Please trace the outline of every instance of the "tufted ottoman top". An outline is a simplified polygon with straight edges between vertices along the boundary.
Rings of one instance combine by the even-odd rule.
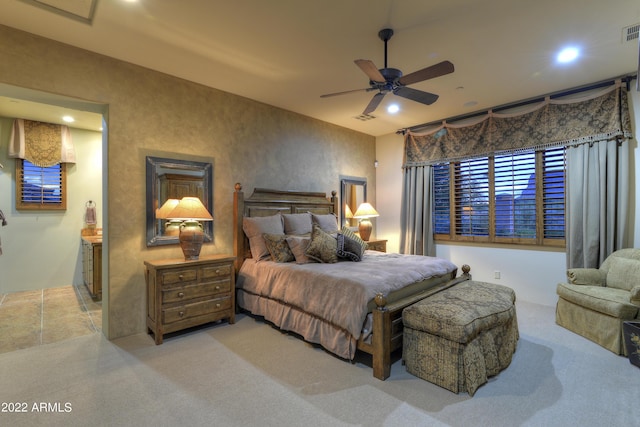
[[[506,322],[515,315],[515,293],[511,288],[501,285],[482,282],[465,281],[422,300],[408,307],[403,310],[403,323],[405,327],[425,332],[460,343],[467,343],[477,336],[480,332],[491,329]]]

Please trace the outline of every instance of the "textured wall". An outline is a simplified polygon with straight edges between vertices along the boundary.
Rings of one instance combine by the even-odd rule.
[[[339,189],[339,175],[362,176],[368,179],[370,201],[375,202],[375,138],[250,100],[5,27],[0,25],[0,82],[108,105],[108,141],[103,159],[104,207],[105,248],[108,252],[108,287],[104,303],[108,338],[114,338],[144,331],[145,307],[144,260],[182,256],[178,246],[147,248],[145,242],[145,156],[150,155],[188,159],[211,158],[214,174],[214,242],[203,247],[202,253],[232,253],[232,195],[234,182],[241,181],[247,194],[256,186],[260,187],[329,192]]]

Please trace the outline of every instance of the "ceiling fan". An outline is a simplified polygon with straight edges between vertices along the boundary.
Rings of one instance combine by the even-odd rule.
[[[386,94],[390,92],[398,96],[424,104],[430,105],[436,101],[439,96],[435,94],[414,89],[406,86],[454,72],[454,65],[447,60],[406,75],[397,69],[387,67],[387,43],[394,33],[392,29],[384,29],[379,31],[378,35],[385,45],[385,52],[384,68],[378,69],[373,62],[369,60],[360,59],[353,61],[370,79],[368,88],[352,90],[322,95],[322,98],[364,91],[379,91],[373,97],[362,114],[369,114],[377,108]]]

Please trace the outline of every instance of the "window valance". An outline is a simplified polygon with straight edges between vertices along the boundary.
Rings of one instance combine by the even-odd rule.
[[[444,122],[424,132],[406,132],[405,137],[405,156],[404,167],[418,166],[467,158],[491,155],[497,153],[560,146],[576,145],[617,138],[631,138],[631,122],[626,90],[619,81],[615,84],[591,94],[569,99],[551,99],[547,97],[544,101],[505,113],[489,112],[482,116],[455,123]]]
[[[22,119],[15,119],[13,125],[12,131],[9,144],[9,157],[27,160],[37,166],[42,167],[49,167],[59,163],[75,163],[75,152],[69,128],[66,126]]]

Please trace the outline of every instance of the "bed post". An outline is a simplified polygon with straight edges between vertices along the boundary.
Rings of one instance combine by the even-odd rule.
[[[341,223],[341,218],[339,218],[339,214],[340,210],[339,205],[339,198],[338,198],[336,190],[332,190],[331,194],[331,198],[330,200],[332,204],[333,208],[333,212],[336,216],[338,219],[340,225]]]
[[[236,257],[235,265],[236,273],[237,274],[241,266],[244,259],[245,250],[244,246],[245,242],[242,225],[244,213],[244,195],[242,191],[242,185],[236,182],[235,186],[233,206],[233,238],[234,254]]]
[[[373,310],[373,322],[372,341],[373,351],[372,356],[373,374],[376,379],[384,380],[390,376],[391,358],[391,320],[389,310],[385,307],[387,302],[382,294],[376,294],[375,301],[377,308]]]

